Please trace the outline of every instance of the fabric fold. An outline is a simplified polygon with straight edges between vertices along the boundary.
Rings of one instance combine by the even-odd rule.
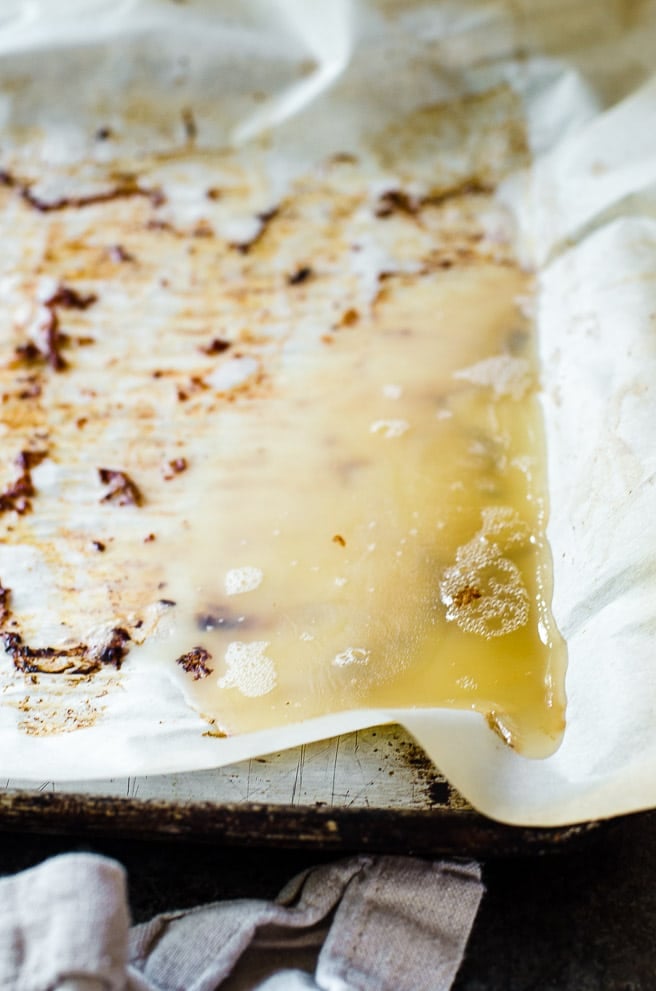
[[[283,991],[448,991],[459,967],[483,890],[478,865],[416,860],[408,857],[355,857],[307,870],[290,881],[274,901],[248,899],[220,901],[185,911],[166,913],[130,930],[125,870],[112,860],[89,854],[66,854],[0,882],[0,987],[7,991]]]

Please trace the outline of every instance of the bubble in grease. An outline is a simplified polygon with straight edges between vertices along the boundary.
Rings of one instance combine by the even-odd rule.
[[[225,656],[227,668],[226,674],[218,681],[219,688],[235,688],[243,695],[250,698],[266,695],[276,687],[277,679],[274,663],[265,653],[269,643],[265,641],[246,642],[234,641],[229,644]]]
[[[526,523],[512,507],[502,506],[486,507],[481,511],[482,521],[481,533],[488,539],[492,539],[503,551],[512,546],[521,546],[530,538],[530,529]]]
[[[521,546],[531,538],[529,528],[511,507],[491,507],[482,511],[482,526],[472,539],[457,549],[455,563],[444,571],[440,587],[441,600],[446,607],[446,619],[453,621],[466,632],[474,633],[487,639],[507,635],[527,624],[529,617],[530,599],[519,568],[502,552],[511,547]]]
[[[263,579],[263,571],[257,567],[247,566],[231,569],[226,573],[225,580],[225,590],[227,595],[233,595],[242,594],[254,590],[259,587]]]
[[[398,438],[408,431],[410,425],[406,420],[400,419],[382,419],[373,422],[370,427],[370,432],[376,434],[381,433],[386,439]]]
[[[339,667],[344,667],[356,664],[367,665],[370,657],[370,652],[367,648],[349,646],[343,651],[339,653],[334,657],[333,664]]]
[[[466,381],[474,385],[491,388],[497,397],[508,396],[514,400],[519,400],[530,390],[534,378],[530,364],[526,359],[514,357],[505,353],[487,358],[468,367],[457,370],[453,374],[454,378]]]

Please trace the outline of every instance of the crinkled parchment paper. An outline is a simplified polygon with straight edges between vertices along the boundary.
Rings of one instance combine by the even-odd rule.
[[[554,616],[569,645],[567,730],[560,751],[545,761],[527,761],[502,745],[475,713],[430,710],[349,712],[284,728],[227,739],[203,737],[206,725],[184,702],[178,686],[154,664],[124,666],[120,690],[106,691],[102,675],[67,698],[81,724],[85,707],[104,699],[104,717],[90,727],[40,738],[18,731],[15,689],[4,683],[0,719],[0,768],[7,777],[73,779],[203,769],[390,720],[407,727],[461,793],[486,814],[513,823],[557,825],[656,805],[656,483],[656,77],[650,76],[656,44],[656,4],[648,2],[456,2],[312,0],[170,2],[153,0],[5,0],[0,13],[0,113],[3,153],[57,168],[95,156],[144,155],[179,148],[191,135],[199,148],[233,147],[237,156],[256,143],[267,148],[268,189],[280,192],[308,163],[357,143],[363,129],[381,129],[413,109],[500,89],[513,92],[524,115],[534,164],[507,177],[499,193],[515,214],[524,257],[539,273],[537,307],[548,452],[551,513],[549,531],[555,566]],[[469,145],[451,149],[454,180],[480,151],[475,129]],[[117,132],[108,146],[91,138],[99,124]]]

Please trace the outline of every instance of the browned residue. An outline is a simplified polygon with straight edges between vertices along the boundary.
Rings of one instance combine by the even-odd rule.
[[[457,608],[461,608],[470,604],[474,601],[482,597],[482,592],[477,588],[469,585],[465,585],[454,595],[453,603]]]
[[[48,364],[55,372],[61,372],[69,365],[62,354],[62,348],[71,343],[71,338],[60,331],[59,309],[72,309],[84,312],[97,301],[97,295],[93,293],[85,295],[64,283],[58,285],[52,295],[43,301],[41,309],[42,315],[41,326],[42,342],[29,341],[17,347],[15,351],[15,362],[30,365],[41,363]],[[94,342],[93,338],[87,337],[76,338],[76,343],[83,346]]]
[[[11,591],[10,589],[6,588],[0,583],[0,627],[5,626],[11,615],[10,603]]]
[[[243,242],[234,242],[231,246],[243,254],[247,254],[262,241],[269,227],[278,215],[281,208],[277,206],[256,215],[260,225],[258,230],[254,236],[248,240]]]
[[[14,511],[20,515],[29,512],[32,507],[31,500],[35,493],[31,472],[47,455],[47,451],[21,451],[15,460],[15,464],[19,471],[18,477],[0,495],[0,513]]]
[[[172,479],[177,475],[185,471],[188,466],[187,461],[184,457],[180,457],[167,462],[163,469],[163,477],[166,482]]]
[[[111,630],[106,640],[97,646],[91,646],[81,643],[68,647],[43,647],[33,648],[23,642],[21,634],[13,632],[3,633],[1,637],[5,651],[10,655],[17,670],[23,673],[64,674],[92,674],[104,666],[112,666],[118,669],[129,649],[127,645],[131,639],[129,633],[123,627]]]
[[[467,179],[426,195],[414,196],[401,189],[388,190],[380,195],[375,212],[376,218],[385,219],[396,213],[401,213],[414,218],[426,207],[441,207],[450,200],[464,197],[490,195],[494,189],[492,185],[476,179]]]
[[[346,152],[339,152],[332,155],[329,159],[329,163],[337,165],[342,164],[352,165],[357,164],[358,160],[357,156],[352,153]]]
[[[144,497],[138,487],[126,472],[112,469],[98,468],[98,472],[101,483],[108,486],[108,491],[100,501],[104,503],[108,502],[120,506],[142,506]]]
[[[120,244],[116,244],[108,247],[108,255],[111,261],[119,264],[124,263],[135,262],[136,260],[135,256]]]
[[[71,209],[79,209],[94,205],[98,205],[121,199],[140,197],[147,199],[155,207],[162,205],[166,201],[161,189],[142,187],[134,176],[125,176],[109,188],[101,191],[78,196],[62,196],[48,201],[33,192],[32,184],[15,176],[6,170],[0,170],[0,184],[15,190],[24,202],[40,213],[47,213]]]
[[[209,355],[221,354],[231,347],[231,342],[221,338],[215,337],[207,344],[199,346],[199,350],[203,353]]]
[[[226,732],[217,728],[216,727],[213,720],[207,716],[203,716],[207,721],[211,723],[212,728],[203,732],[202,736],[204,737],[220,739],[226,739],[228,735]]]
[[[119,669],[125,656],[129,649],[127,646],[131,639],[130,635],[123,627],[117,627],[111,630],[109,637],[99,650],[98,656],[100,663],[104,665],[109,665]]]
[[[200,680],[209,676],[213,671],[208,662],[212,660],[211,655],[203,646],[195,646],[188,652],[177,658],[176,663],[182,667],[185,672],[191,674],[194,680]]]
[[[210,224],[206,219],[201,218],[196,223],[190,232],[192,237],[197,238],[210,238],[214,237],[214,230]]]
[[[67,705],[58,696],[54,700],[28,695],[16,706],[25,715],[18,725],[20,730],[27,735],[37,737],[45,737],[68,733],[93,726],[104,710],[104,706],[95,704],[90,699],[76,700],[76,705]]]
[[[23,400],[32,399],[36,399],[40,397],[42,393],[42,384],[37,374],[32,373],[26,375],[18,376],[16,380],[18,386],[18,390],[16,394],[17,398]]]
[[[421,201],[418,199],[401,190],[396,189],[385,191],[380,195],[375,212],[376,217],[383,219],[388,217],[396,212],[405,213],[413,217],[421,207]]]
[[[420,107],[377,133],[371,141],[372,149],[383,165],[414,185],[421,184],[434,204],[454,195],[465,195],[467,186],[475,194],[480,188],[493,189],[511,170],[528,164],[530,160],[525,124],[525,117],[520,98],[507,84],[501,84],[495,88],[463,97],[459,100]],[[434,166],[452,152],[455,160],[452,169],[439,169]]]
[[[197,126],[194,114],[192,109],[188,107],[183,109],[181,114],[183,126],[187,142],[192,145],[195,141],[197,136]]]
[[[185,402],[195,395],[208,390],[208,386],[199,375],[192,375],[183,385],[177,384],[176,389],[177,397],[180,402]]]
[[[37,364],[48,364],[55,372],[63,371],[67,366],[66,360],[61,353],[61,348],[65,342],[59,332],[59,322],[56,310],[44,307],[44,319],[41,327],[43,338],[41,347],[31,340],[15,348],[15,365],[22,365],[31,366]]]
[[[98,297],[95,293],[83,294],[72,287],[63,283],[58,285],[53,294],[44,301],[45,305],[53,309],[60,308],[64,308],[80,310],[84,311],[96,302]]]
[[[313,274],[313,269],[309,266],[302,266],[289,276],[287,280],[288,285],[295,286],[303,283],[309,280]]]
[[[495,711],[490,711],[485,715],[486,722],[489,728],[508,746],[512,749],[516,746],[513,731],[507,726],[505,721],[501,715]]]
[[[342,327],[349,327],[354,325],[360,319],[360,315],[357,309],[353,308],[348,308],[342,315],[339,324]]]

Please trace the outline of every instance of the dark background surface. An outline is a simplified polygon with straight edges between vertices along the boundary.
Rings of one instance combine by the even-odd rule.
[[[550,855],[487,861],[484,865],[484,879],[487,889],[455,988],[464,991],[656,991],[656,812],[629,817],[604,825],[569,848]],[[77,836],[45,836],[34,834],[0,833],[0,874],[11,874],[64,851],[91,850],[118,860],[127,868],[133,921],[144,921],[156,913],[219,899],[241,897],[273,897],[291,876],[309,866],[334,858],[312,851],[227,847],[183,841],[143,841]]]

